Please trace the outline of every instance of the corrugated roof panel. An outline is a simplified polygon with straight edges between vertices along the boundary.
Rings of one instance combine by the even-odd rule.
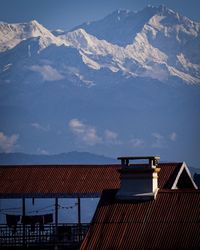
[[[0,195],[13,194],[36,194],[40,193],[45,195],[46,194],[57,194],[61,193],[64,195],[77,193],[101,193],[105,189],[110,188],[115,188],[119,186],[119,174],[117,170],[122,166],[118,165],[74,165],[67,165],[63,166],[0,166]]]
[[[200,249],[200,190],[159,190],[156,200],[145,202],[144,201],[138,202],[131,201],[129,202],[122,202],[115,199],[116,190],[108,190],[103,193],[88,233],[80,249],[132,249]]]
[[[46,195],[50,194],[55,195],[57,194],[65,196],[78,194],[101,193],[105,189],[112,189],[119,188],[120,184],[119,172],[118,171],[121,167],[121,165],[52,165],[44,165],[40,166],[0,166],[0,197],[11,194],[17,196],[24,196],[34,194],[34,195],[39,194]],[[174,173],[180,170],[181,164],[179,163],[174,164],[170,163],[164,164],[162,163],[158,166],[162,168],[159,174],[158,184],[160,188],[166,187],[167,180],[171,178],[173,179]]]
[[[161,168],[161,170],[158,174],[158,184],[159,188],[161,188],[170,189],[177,175],[177,174],[180,169],[182,165],[182,163],[162,163],[157,166]]]

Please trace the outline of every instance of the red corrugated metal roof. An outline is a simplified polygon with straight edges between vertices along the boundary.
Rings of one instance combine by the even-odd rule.
[[[11,196],[19,197],[24,196],[29,196],[33,195],[34,197],[41,196],[56,196],[54,195],[65,197],[80,195],[79,196],[100,194],[105,189],[110,189],[119,188],[120,184],[119,172],[118,171],[121,167],[121,165],[51,165],[49,166],[39,165],[33,166],[0,166],[0,197]],[[158,185],[161,188],[166,187],[170,188],[168,181],[170,179],[174,179],[178,171],[180,170],[182,163],[162,163],[158,165],[161,169],[159,174]]]
[[[118,201],[114,198],[117,190],[106,190],[103,194],[88,232],[81,247],[82,250],[89,249],[145,249],[200,249],[200,190],[160,190],[157,195],[156,200],[143,202]]]
[[[117,170],[120,168],[120,165],[87,165],[89,166],[79,165],[74,166],[64,165],[60,166],[55,166],[10,166],[0,167],[0,196],[4,196],[10,194],[14,195],[27,194],[40,194],[44,195],[53,194],[58,194],[62,196],[67,196],[75,194],[94,193],[101,193],[104,189],[113,188],[117,188],[119,184],[119,174]]]

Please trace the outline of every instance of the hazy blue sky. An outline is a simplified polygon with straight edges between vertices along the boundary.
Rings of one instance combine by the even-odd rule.
[[[129,9],[135,11],[143,9],[148,4],[155,6],[163,4],[172,9],[177,11],[182,14],[192,19],[192,20],[200,22],[200,16],[199,12],[200,6],[200,0],[0,0],[0,20],[7,22],[26,22],[35,19],[49,29],[55,29],[60,28],[66,30],[70,29],[86,21],[90,21],[97,20],[105,16],[113,11],[117,9]]]

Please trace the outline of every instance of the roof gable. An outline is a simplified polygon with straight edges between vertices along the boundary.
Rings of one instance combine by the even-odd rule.
[[[193,189],[198,189],[198,188],[194,181],[193,180],[193,179],[189,170],[185,162],[184,161],[177,175],[171,188],[172,189],[188,189],[186,188]]]
[[[196,190],[197,188],[185,163],[162,163],[157,166],[161,168],[159,175],[159,190],[156,199],[147,201],[141,200],[118,200],[116,197],[117,189],[107,190],[103,192],[88,232],[81,246],[81,250],[88,249],[164,249],[196,249],[200,248],[200,241],[199,237],[200,229],[200,190]]]

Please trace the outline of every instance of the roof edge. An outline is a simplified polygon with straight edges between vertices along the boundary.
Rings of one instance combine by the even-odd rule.
[[[191,182],[194,188],[194,189],[198,189],[198,188],[193,179],[190,171],[185,162],[182,162],[182,165],[177,175],[173,184],[172,185],[171,189],[174,190],[172,189],[177,189],[177,184],[181,175],[184,170],[186,171]]]
[[[10,165],[12,164],[5,165],[7,164],[1,165],[0,163],[0,168],[19,168],[19,167],[23,168],[36,167],[34,168],[41,167],[47,168],[62,167],[85,167],[83,168],[88,167],[88,168],[95,167],[121,167],[121,164],[117,163],[109,164],[110,163],[106,164],[18,164]]]

